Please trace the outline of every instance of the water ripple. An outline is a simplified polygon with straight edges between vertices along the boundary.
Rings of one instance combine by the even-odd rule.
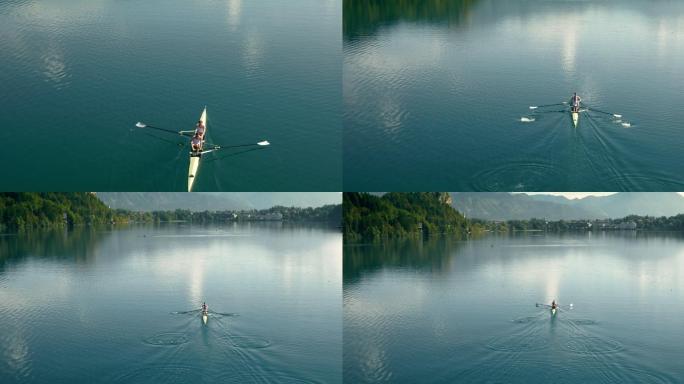
[[[147,338],[143,340],[146,344],[161,346],[173,346],[183,344],[188,342],[188,337],[183,333],[168,332],[166,333],[161,333]]]
[[[486,345],[488,349],[501,352],[509,352],[536,351],[548,348],[548,342],[542,338],[516,334],[517,335],[512,335],[500,336],[492,338]]]
[[[320,382],[313,380],[292,376],[285,373],[272,372],[264,373],[227,372],[211,379],[211,383],[240,383],[249,384],[253,383],[256,384],[283,383],[306,384],[320,384]]]
[[[151,366],[122,373],[107,381],[118,383],[141,383],[146,382],[167,383],[171,384],[178,383],[203,383],[208,381],[204,380],[202,376],[198,374],[200,368],[191,366],[168,364],[170,365]]]
[[[514,161],[481,171],[472,178],[473,182],[473,190],[486,192],[503,191],[522,191],[551,190],[553,186],[558,186],[558,179],[562,180],[567,176],[565,172],[552,164],[534,160],[529,161]]]
[[[564,344],[564,348],[569,351],[580,354],[594,355],[597,354],[606,354],[619,352],[624,349],[621,343],[616,340],[614,340],[604,337],[586,336],[585,335],[572,337],[568,342]]]
[[[233,347],[245,349],[262,349],[270,347],[273,344],[267,339],[255,336],[226,336],[225,338]]]

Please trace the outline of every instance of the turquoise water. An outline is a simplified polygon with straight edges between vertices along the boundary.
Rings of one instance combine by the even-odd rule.
[[[195,191],[339,191],[341,187],[341,2],[337,0],[258,0],[183,0],[118,1],[110,0],[16,0],[0,2],[0,68],[1,140],[6,144],[2,156],[5,164],[0,190],[37,190],[186,191],[188,158],[187,140],[160,132],[133,128],[138,121],[174,130],[192,130],[205,104],[208,108],[208,136],[217,145],[233,145],[269,140],[273,145],[265,150],[249,151],[243,148],[212,153],[201,164]]]
[[[684,380],[681,353],[684,337],[681,320],[684,315],[684,242],[682,236],[627,234],[593,234],[589,235],[493,237],[461,243],[439,240],[417,243],[344,246],[344,379],[350,383],[459,383],[675,383]],[[563,309],[554,316],[548,309],[535,307],[535,303],[549,303],[556,299]]]
[[[496,191],[680,191],[684,187],[681,128],[684,115],[679,100],[684,92],[684,1],[659,1],[429,0],[393,2],[370,0],[344,1],[344,190],[416,191],[421,190]],[[539,113],[533,123],[520,121],[531,116],[528,107],[565,101],[576,91],[594,109],[624,115],[619,119],[599,113],[582,113],[576,130],[568,113]]]
[[[109,231],[79,231],[0,236],[0,382],[5,383],[220,383],[341,383],[341,234],[335,230],[313,227],[285,227],[277,225],[256,225],[209,227],[180,226],[142,227]],[[198,309],[205,299],[210,311],[206,325],[202,323]]]

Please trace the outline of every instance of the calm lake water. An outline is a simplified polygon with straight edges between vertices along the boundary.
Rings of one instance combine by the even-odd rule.
[[[341,383],[342,326],[341,289],[341,234],[335,230],[307,227],[250,226],[194,227],[174,225],[163,227],[143,227],[106,232],[80,231],[0,237],[0,383],[189,383],[269,383],[282,382],[305,383]],[[198,309],[205,299],[211,312],[206,325],[202,323]]]
[[[355,383],[389,382],[396,383],[536,383],[671,383],[684,381],[684,368],[681,363],[684,340],[684,283],[684,238],[627,233],[553,236],[488,237],[467,242],[436,241],[370,246],[344,246],[344,382]],[[565,308],[553,317],[548,309],[536,307],[535,303],[549,303],[555,299]]]
[[[344,2],[344,190],[613,191],[680,191],[684,185],[681,129],[684,113],[680,100],[684,86],[684,1],[585,0],[579,1],[512,0],[413,0],[398,2],[382,2],[374,0],[350,0]],[[622,120],[598,113],[581,113],[578,128],[573,128],[569,113],[541,113],[533,123],[520,121],[530,113],[529,106],[565,102],[577,91],[586,104],[601,111],[622,114]]]
[[[192,130],[205,104],[208,108],[208,134],[210,141],[220,145],[245,144],[268,139],[273,145],[263,150],[245,152],[245,148],[212,153],[202,163],[194,189],[198,191],[275,191],[341,190],[341,75],[341,0],[222,0],[148,0],[144,1],[88,0],[12,0],[0,2],[0,118],[0,140],[8,144],[0,156],[6,163],[21,158],[21,167],[5,167],[0,185],[1,190],[46,190],[187,191],[188,154],[187,141],[178,136],[134,128],[137,121],[175,130]]]

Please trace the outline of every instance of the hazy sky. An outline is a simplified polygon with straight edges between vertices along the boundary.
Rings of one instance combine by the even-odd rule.
[[[605,196],[614,194],[617,192],[522,192],[529,195],[541,194],[548,195],[566,196],[566,198],[571,199],[581,198],[589,196]],[[684,192],[678,192],[679,194],[684,196]]]
[[[540,194],[545,195],[550,195],[563,196],[569,199],[583,198],[589,196],[605,196],[610,195],[616,192],[524,192],[525,194],[532,195],[536,195]]]

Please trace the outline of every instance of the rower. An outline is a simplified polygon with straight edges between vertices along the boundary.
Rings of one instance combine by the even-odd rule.
[[[193,152],[197,152],[201,151],[201,147],[202,141],[201,137],[196,133],[191,140],[191,147]]]
[[[204,139],[205,131],[205,127],[201,120],[197,123],[195,132],[202,140]]]
[[[553,300],[551,305],[551,309],[556,309],[558,306],[555,301],[556,300]]]
[[[580,103],[581,99],[577,94],[576,92],[575,92],[571,99],[571,104],[572,112],[579,112],[580,107]]]
[[[208,312],[208,305],[207,307],[206,303],[205,301],[202,305],[202,312]]]

